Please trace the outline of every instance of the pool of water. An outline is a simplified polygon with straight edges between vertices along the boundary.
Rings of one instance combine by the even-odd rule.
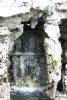
[[[40,92],[36,92],[32,93],[28,93],[18,94],[19,93],[15,94],[11,94],[11,100],[50,100],[50,98],[44,93],[40,93],[42,92],[38,93]]]
[[[29,88],[29,89],[25,87],[21,89],[15,87],[11,88],[13,89],[11,92],[11,100],[52,100],[47,96],[47,92],[46,88],[41,87],[43,88]]]

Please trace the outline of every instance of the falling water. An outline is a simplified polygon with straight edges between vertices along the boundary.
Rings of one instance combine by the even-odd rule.
[[[46,74],[47,70],[46,72],[45,60],[44,53],[43,44],[41,36],[39,36],[34,30],[33,31],[30,27],[26,26],[24,28],[24,34],[23,32],[22,36],[18,37],[20,38],[16,40],[15,47],[15,53],[14,51],[12,58],[13,68],[14,84],[16,85],[12,86],[11,90],[12,94],[13,92],[18,93],[31,93],[29,94],[33,93],[35,94],[38,93],[45,93],[44,91],[47,89],[45,88],[47,79],[46,80],[47,75],[46,77],[47,73]],[[32,99],[28,98],[31,100],[36,100],[34,99]],[[37,100],[39,100],[39,99],[35,99]],[[28,99],[23,99],[26,100]]]

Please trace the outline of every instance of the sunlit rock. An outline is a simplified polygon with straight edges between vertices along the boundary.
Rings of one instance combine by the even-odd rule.
[[[34,91],[33,88],[34,87],[41,86],[45,86],[45,83],[50,83],[51,90],[50,88],[50,91],[49,96],[53,98],[55,98],[56,90],[58,82],[61,78],[61,53],[62,55],[61,43],[59,42],[59,38],[62,37],[65,39],[67,38],[66,34],[61,36],[59,26],[60,23],[61,25],[61,19],[63,19],[67,18],[67,0],[0,0],[0,77],[1,79],[0,84],[1,82],[0,89],[0,94],[5,94],[4,95],[5,98],[7,94],[3,92],[1,93],[1,89],[7,91],[7,87],[8,89],[8,94],[11,94],[9,88],[11,87],[9,86],[7,81],[9,77],[14,77],[15,85],[18,85],[19,83],[19,87],[26,86],[29,87],[33,87],[31,88],[26,88],[23,87],[23,91]],[[36,37],[40,34],[39,41],[37,38],[33,39],[34,35],[31,35],[29,40],[29,35],[27,39],[23,37],[23,32],[27,30],[26,36],[29,34],[27,29],[24,30],[24,26],[26,25],[31,28],[34,34],[36,33],[37,36]],[[64,45],[65,49],[65,59],[67,59],[66,56],[67,58],[66,41]],[[41,52],[43,56],[46,56],[46,59],[43,59],[43,57],[39,58],[38,54]],[[35,56],[35,54],[34,53],[32,57],[29,55],[33,53],[27,53],[30,52],[32,49],[32,51],[37,51]],[[23,40],[22,44],[25,44],[25,46],[26,47],[21,46],[21,41],[19,40]],[[20,79],[19,76],[18,71],[18,67],[19,65],[20,71]],[[13,91],[14,89],[18,91],[19,89],[18,87],[13,87]],[[41,47],[43,47],[46,52],[46,53],[43,52]],[[25,49],[25,56],[21,49],[23,47],[23,52]],[[43,67],[43,63],[45,63],[45,68]],[[14,68],[12,70],[12,64],[11,66],[12,63]],[[13,63],[11,58],[11,57],[13,57]],[[53,84],[54,87],[51,87]],[[27,64],[27,68],[25,67]],[[5,81],[5,84],[1,84],[4,83]],[[41,90],[40,88],[37,89]],[[22,37],[22,39],[19,38]],[[19,64],[20,61],[20,65],[17,64]],[[22,88],[20,89],[21,91],[22,89]],[[41,39],[42,37],[42,41]],[[18,46],[17,44],[18,42]],[[26,60],[26,64],[25,62]],[[14,76],[13,74],[14,72]],[[48,77],[48,81],[47,80]],[[28,41],[25,41],[26,40]],[[36,45],[38,46],[35,46]],[[28,75],[29,74],[31,75]],[[47,75],[48,73],[48,76]]]

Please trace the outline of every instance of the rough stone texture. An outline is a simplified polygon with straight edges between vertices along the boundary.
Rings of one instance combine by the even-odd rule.
[[[2,100],[3,99],[4,100],[6,98],[6,100],[7,100],[7,98],[11,97],[10,96],[10,92],[9,94],[10,88],[9,83],[7,77],[8,79],[7,75],[8,77],[8,70],[9,64],[8,59],[10,58],[8,58],[9,44],[9,39],[10,41],[9,35],[10,33],[7,27],[0,27],[0,99]]]
[[[60,42],[58,40],[60,36],[59,27],[60,26],[58,26],[61,21],[61,19],[63,19],[67,18],[67,0],[8,0],[1,0],[0,3],[0,34],[0,61],[1,59],[0,66],[0,75],[1,79],[7,78],[7,70],[10,64],[8,56],[9,52],[11,54],[13,49],[14,41],[22,34],[23,30],[23,26],[24,22],[28,22],[30,23],[32,28],[36,27],[37,24],[39,20],[39,18],[43,18],[44,24],[44,29],[46,33],[47,33],[49,38],[46,38],[44,41],[44,47],[46,47],[47,55],[46,54],[47,58],[47,65],[48,71],[49,73],[49,68],[54,61],[56,62],[56,65],[54,65],[54,69],[50,68],[51,71],[52,69],[52,73],[50,74],[48,73],[49,78],[49,83],[53,81],[52,80],[57,83],[58,83],[59,79],[60,81],[61,75],[61,67],[60,69],[61,63],[61,54],[62,52]],[[58,84],[54,84],[55,88],[54,91],[52,89],[52,94],[56,89],[56,85]],[[48,56],[51,55],[51,57]],[[4,93],[3,93],[3,94],[7,95]],[[54,93],[54,97],[55,95],[55,93]],[[0,90],[1,92],[1,88]],[[5,100],[4,98],[3,100]],[[6,88],[7,90],[7,87]]]
[[[50,94],[52,98],[54,96],[55,97],[55,94],[57,86],[58,81],[61,79],[61,55],[62,51],[61,46],[58,40],[59,36],[60,38],[60,33],[58,24],[56,23],[55,22],[55,21],[50,23],[50,21],[47,21],[51,24],[46,23],[44,26],[45,26],[45,32],[48,33],[49,38],[47,38],[45,39],[44,44],[46,48],[47,63],[48,75],[48,83],[50,83],[54,82],[53,85],[54,83],[54,87],[51,94],[51,92],[49,92],[49,96]],[[54,95],[52,94],[54,93]]]

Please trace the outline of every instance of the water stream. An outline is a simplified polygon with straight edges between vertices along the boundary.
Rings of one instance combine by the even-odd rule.
[[[11,96],[12,100],[47,100],[45,94],[46,96],[46,91],[47,91],[46,87],[47,77],[47,70],[45,64],[45,57],[43,45],[43,41],[40,35],[37,34],[39,33],[34,32],[36,31],[27,26],[25,26],[24,29],[24,33],[16,40],[15,45],[15,50],[12,56],[13,71],[14,83],[11,87]]]

